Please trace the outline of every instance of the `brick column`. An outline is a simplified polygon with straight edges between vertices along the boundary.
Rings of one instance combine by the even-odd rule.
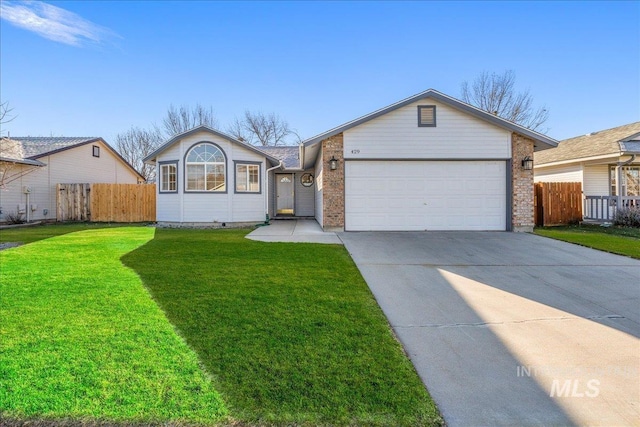
[[[345,214],[344,187],[345,180],[344,178],[345,166],[343,152],[343,134],[341,133],[322,141],[323,181],[323,227],[325,231],[344,231],[344,218]],[[329,166],[329,160],[333,157],[338,160],[338,166],[336,170],[331,170]]]
[[[523,170],[521,161],[528,155],[533,160],[534,148],[534,141],[516,133],[512,133],[511,145],[512,149],[512,232],[532,232],[534,224],[534,177],[533,170]]]

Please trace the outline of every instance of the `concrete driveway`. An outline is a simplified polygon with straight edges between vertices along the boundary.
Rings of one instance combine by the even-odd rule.
[[[340,233],[340,235],[449,426],[540,425],[640,425],[640,261],[528,234],[491,232],[359,233]]]

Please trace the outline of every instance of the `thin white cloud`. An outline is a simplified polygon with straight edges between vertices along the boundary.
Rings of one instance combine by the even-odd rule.
[[[113,31],[89,21],[70,11],[39,1],[24,1],[18,2],[1,0],[0,5],[0,17],[16,26],[36,33],[41,36],[54,41],[74,46],[82,46],[88,44],[100,44],[114,37],[119,37]]]

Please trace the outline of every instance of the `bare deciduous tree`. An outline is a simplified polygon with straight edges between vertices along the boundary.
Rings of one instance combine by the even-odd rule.
[[[162,122],[164,134],[168,138],[201,125],[206,125],[210,127],[217,127],[217,121],[211,107],[206,108],[198,104],[193,108],[184,105],[177,108],[173,105],[170,105],[166,115]]]
[[[294,136],[299,141],[300,139],[296,132],[290,128],[288,122],[274,113],[266,114],[260,112],[254,113],[248,110],[246,110],[242,121],[237,118],[227,128],[228,133],[238,139],[254,145],[271,146],[287,145],[287,137]]]
[[[4,102],[0,102],[0,126],[4,124],[8,123],[14,119],[15,119],[15,116],[10,115],[13,110],[9,105],[8,101]],[[4,133],[4,129],[0,129],[0,136]]]
[[[536,109],[533,105],[533,98],[528,90],[521,92],[516,92],[515,85],[516,78],[513,70],[508,70],[501,74],[483,72],[470,84],[466,81],[461,84],[461,96],[462,100],[481,109],[536,131],[546,133],[549,129],[540,127],[548,120],[548,110],[543,106]]]
[[[141,160],[160,146],[162,142],[171,138],[177,134],[184,132],[201,125],[213,127],[217,126],[217,121],[211,107],[207,108],[199,104],[192,108],[185,106],[177,107],[170,105],[160,127],[153,125],[147,129],[133,127],[127,131],[116,136],[116,150],[148,181],[153,181],[155,177],[155,166],[144,164]]]
[[[15,160],[0,160],[0,190],[5,190],[8,184],[36,170],[38,167],[25,167],[18,165],[15,161],[23,158],[23,151],[21,146],[18,142],[2,136],[4,133],[3,125],[12,121],[16,117],[9,114],[14,110],[9,105],[8,101],[4,102],[0,102],[0,157]]]
[[[144,129],[133,127],[124,133],[116,135],[116,149],[122,156],[126,160],[148,181],[153,181],[155,177],[155,167],[144,163],[143,158],[152,153],[161,144],[164,139],[160,130],[155,126],[149,129]]]

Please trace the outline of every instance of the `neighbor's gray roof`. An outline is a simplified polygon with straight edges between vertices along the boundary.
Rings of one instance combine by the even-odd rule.
[[[557,162],[574,160],[609,155],[618,155],[626,153],[640,153],[640,142],[634,141],[633,138],[640,138],[640,122],[633,123],[609,129],[590,133],[585,135],[567,139],[560,142],[557,148],[534,153],[535,165],[540,165]]]
[[[32,164],[24,162],[24,160],[34,160],[52,154],[79,146],[99,141],[103,144],[128,167],[135,173],[142,178],[144,178],[137,170],[103,139],[99,137],[12,137],[8,138],[2,138],[3,143],[9,142],[13,144],[13,149],[20,153],[21,159],[25,164]],[[7,156],[13,158],[14,156]]]
[[[19,142],[23,149],[24,158],[36,158],[55,152],[70,148],[74,146],[88,143],[100,139],[96,137],[10,137],[10,140]]]
[[[255,148],[257,148],[261,151],[270,156],[278,159],[282,161],[286,169],[294,169],[300,167],[300,161],[299,156],[300,150],[298,146],[259,146]]]
[[[41,162],[37,160],[23,159],[18,159],[0,156],[0,161],[11,163],[21,164],[33,166],[46,166],[46,164]]]
[[[432,89],[429,89],[425,91],[353,120],[323,133],[315,136],[304,141],[305,146],[312,145],[373,119],[405,106],[423,99],[434,99],[466,113],[505,129],[512,131],[532,139],[537,143],[535,147],[542,150],[555,147],[559,143],[554,139],[505,119],[489,113],[476,107]]]

